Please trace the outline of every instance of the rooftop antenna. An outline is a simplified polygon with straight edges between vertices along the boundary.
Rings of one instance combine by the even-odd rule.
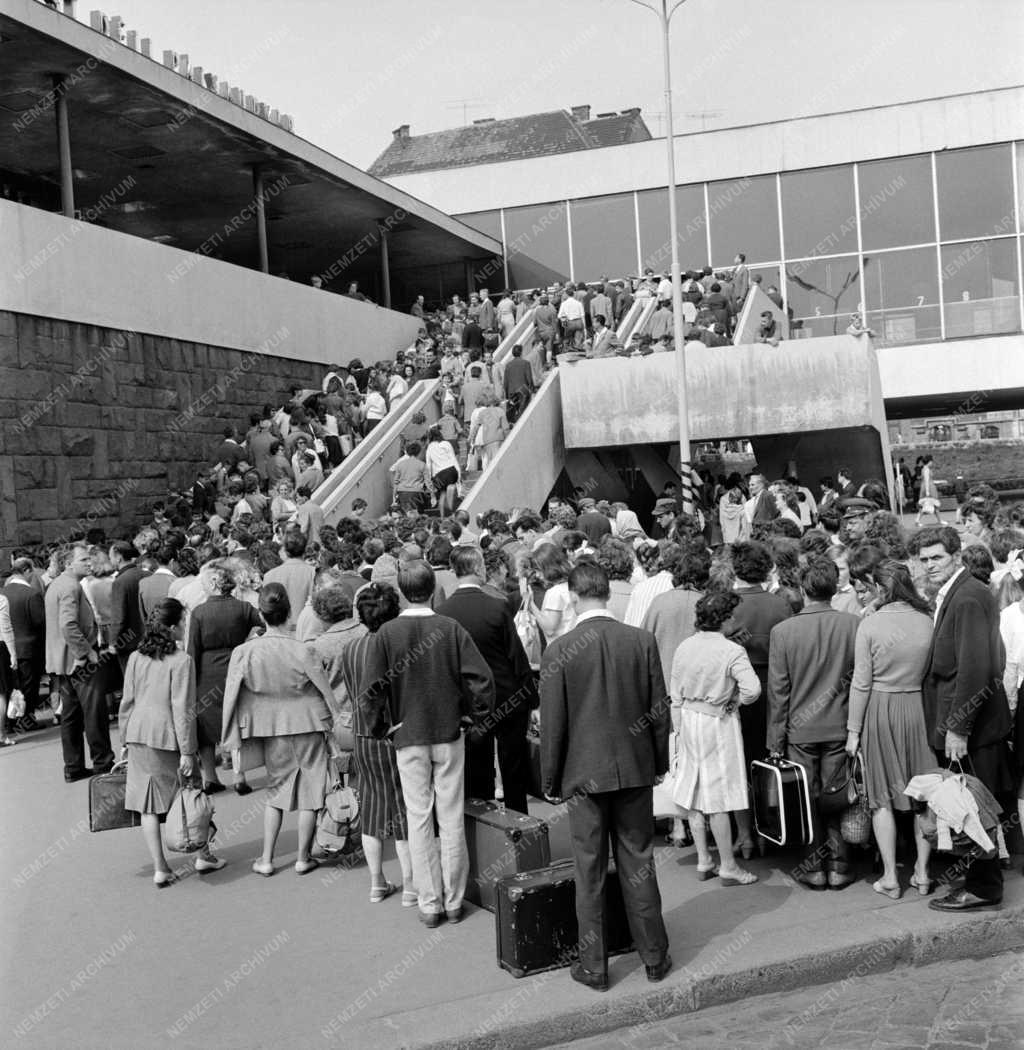
[[[446,109],[461,109],[463,114],[462,121],[464,125],[468,124],[468,110],[484,108],[487,104],[482,98],[462,98],[462,99],[452,100],[446,105]]]
[[[701,131],[706,130],[706,123],[709,118],[716,118],[722,116],[724,111],[700,111],[696,112],[686,112],[684,116],[688,119],[701,121]]]

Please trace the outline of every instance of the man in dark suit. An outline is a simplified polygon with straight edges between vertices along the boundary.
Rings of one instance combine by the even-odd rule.
[[[109,555],[117,573],[112,586],[112,618],[109,637],[109,651],[116,652],[123,673],[129,656],[137,648],[143,632],[144,625],[139,590],[140,582],[146,574],[137,562],[137,551],[128,541],[117,541],[110,547]]]
[[[776,624],[771,630],[769,644],[767,750],[799,764],[805,768],[814,812],[813,838],[796,873],[796,880],[813,890],[841,890],[855,881],[848,869],[848,848],[840,833],[840,813],[821,814],[817,807],[823,788],[846,763],[845,744],[848,706],[859,618],[851,613],[833,610],[830,601],[838,589],[838,567],[827,558],[815,557],[799,573],[805,604],[799,613]]]
[[[608,986],[605,928],[605,887],[610,842],[618,870],[631,934],[651,981],[660,981],[672,968],[653,858],[653,787],[668,771],[669,703],[656,641],[651,633],[622,624],[608,613],[609,581],[603,569],[592,562],[575,566],[567,582],[577,614],[577,626],[545,649],[541,672],[541,755],[544,792],[549,798],[570,797],[569,814],[575,868],[576,906],[579,930],[579,959],[571,967],[572,979],[603,992]]]
[[[534,389],[532,369],[528,361],[524,360],[522,356],[523,350],[521,345],[517,344],[512,349],[512,358],[505,367],[504,378],[504,393],[508,403],[507,414],[510,424],[515,422],[528,405]]]
[[[495,679],[495,707],[479,730],[487,733],[467,742],[466,773],[466,796],[487,799],[494,798],[494,742],[496,738],[504,801],[507,808],[527,814],[527,789],[529,778],[529,750],[526,737],[530,711],[538,705],[537,689],[507,602],[483,591],[486,574],[482,552],[477,547],[464,546],[453,549],[450,563],[458,582],[455,591],[435,611],[460,623],[471,636]]]
[[[237,440],[237,431],[233,426],[229,425],[223,428],[223,439],[214,456],[214,462],[224,464],[231,471],[235,470],[240,462],[246,458],[245,448]]]
[[[19,723],[19,728],[26,729],[40,728],[31,715],[40,704],[39,692],[40,682],[45,666],[45,612],[43,595],[33,586],[32,577],[34,567],[28,558],[18,558],[12,561],[12,572],[0,593],[8,599],[16,651],[16,684],[25,697],[25,716]]]
[[[483,350],[483,330],[478,322],[470,318],[463,327],[461,344],[464,350]]]
[[[110,769],[115,759],[111,748],[104,686],[96,647],[97,633],[93,612],[80,581],[91,572],[92,564],[86,543],[76,543],[70,550],[64,570],[50,585],[45,596],[46,633],[46,670],[55,680],[62,704],[61,734],[65,780],[70,783]],[[83,731],[89,746],[93,768],[84,765]]]
[[[846,466],[840,466],[837,470],[837,484],[840,498],[844,498],[849,499],[857,496],[857,491],[858,487],[852,479],[852,473],[850,468]]]
[[[1001,803],[1014,787],[1008,742],[1012,721],[1002,681],[1005,657],[999,630],[999,616],[991,592],[962,566],[960,534],[950,526],[925,527],[913,537],[912,545],[927,573],[929,585],[937,589],[934,631],[922,688],[925,720],[940,765],[963,761],[965,771],[977,777]],[[962,911],[999,906],[1003,893],[1003,880],[999,860],[974,858],[967,867],[964,888],[930,900],[931,909],[947,911]]]

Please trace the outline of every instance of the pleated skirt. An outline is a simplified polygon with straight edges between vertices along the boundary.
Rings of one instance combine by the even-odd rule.
[[[719,813],[746,809],[749,805],[745,756],[740,720],[736,714],[719,718],[690,709],[684,705],[680,712],[679,746],[677,771],[673,789],[673,801],[683,809],[694,809],[704,813]]]
[[[390,742],[357,735],[355,739],[354,756],[357,781],[359,786],[360,826],[363,833],[378,839],[406,840],[408,836],[406,813],[394,747]]]
[[[286,811],[317,810],[323,808],[328,778],[328,752],[324,733],[309,733],[262,738],[264,756],[268,777],[266,801],[269,806]]]
[[[128,750],[126,784],[125,809],[143,814],[166,815],[178,788],[178,771],[180,756],[178,752],[153,748],[143,744],[129,743]]]
[[[911,778],[936,767],[935,755],[929,744],[920,691],[891,693],[872,691],[867,704],[861,736],[861,747],[869,806],[873,809],[889,806],[897,811],[910,811],[914,802],[902,792]]]

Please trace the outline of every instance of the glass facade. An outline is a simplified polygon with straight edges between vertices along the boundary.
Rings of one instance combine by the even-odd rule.
[[[844,332],[851,314],[862,310],[880,345],[907,344],[1021,331],[1023,228],[1019,211],[1024,195],[1024,142],[983,146],[677,187],[680,258],[683,269],[730,268],[738,251],[744,253],[750,270],[782,291],[796,338]],[[665,188],[571,201],[531,207],[504,209],[506,250],[513,287],[528,288],[558,280],[594,281],[601,276],[637,275],[648,267],[666,273],[671,264],[667,196]],[[456,216],[489,233],[501,230],[501,211]]]

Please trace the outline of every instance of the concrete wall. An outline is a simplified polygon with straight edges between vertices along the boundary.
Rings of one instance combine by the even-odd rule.
[[[508,511],[514,506],[539,509],[551,491],[566,461],[566,455],[562,430],[562,407],[559,393],[560,369],[551,372],[502,446],[498,457],[478,479],[462,505],[472,517],[489,509]]]
[[[266,342],[283,327],[290,333],[288,356],[298,361],[346,363],[357,355],[365,362],[386,359],[415,340],[419,325],[414,317],[159,244],[0,199],[0,236],[5,247],[0,271],[0,310],[137,332],[249,352],[266,353]]]
[[[319,386],[324,369],[310,362],[290,359],[291,343],[283,336],[271,353],[259,355],[226,348],[0,311],[0,542],[0,549],[68,538],[95,526],[133,528],[155,499],[164,497],[169,489],[192,485],[198,466],[210,463],[227,421],[245,429],[250,412],[286,394],[290,385]]]
[[[844,336],[784,342],[776,349],[757,344],[711,350],[698,343],[687,343],[686,358],[690,437],[697,440],[777,434],[863,425],[876,422],[884,428],[877,364],[871,343]],[[656,354],[642,358],[619,358],[568,363],[562,369],[561,390],[567,448],[678,441],[676,354]]]

